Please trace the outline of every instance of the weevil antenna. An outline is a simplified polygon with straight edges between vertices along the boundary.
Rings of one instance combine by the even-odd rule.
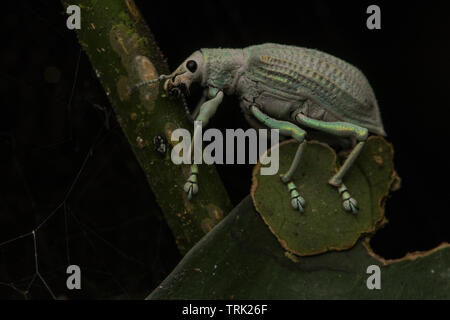
[[[137,89],[142,86],[143,86],[154,83],[171,78],[173,75],[171,74],[169,75],[161,75],[157,78],[155,79],[149,80],[142,82],[136,84],[129,89],[129,93],[130,95]]]
[[[157,78],[139,83],[135,85],[129,89],[129,93],[130,95],[137,89],[142,86],[150,84],[164,80],[166,80],[170,78],[175,77],[182,74],[186,72],[187,71],[181,71],[181,72],[169,74],[170,75],[161,75]]]
[[[150,84],[154,83],[171,78],[172,77],[173,77],[181,74],[185,72],[180,72],[182,73],[166,75],[161,75],[157,78],[150,80],[145,81],[138,83],[129,89],[129,94],[131,95],[134,91],[140,87]],[[191,123],[194,123],[194,120],[189,110],[185,95],[181,92],[180,96],[188,119]]]
[[[182,100],[185,110],[188,120],[192,123],[194,123],[194,119],[192,115],[189,110],[185,95],[181,91],[181,95],[180,96]]]

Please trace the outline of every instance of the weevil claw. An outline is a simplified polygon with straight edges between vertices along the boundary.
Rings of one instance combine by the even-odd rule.
[[[188,195],[188,200],[192,200],[193,196],[198,193],[198,184],[196,183],[190,182],[192,181],[187,181],[184,186],[184,190]]]
[[[297,190],[297,188],[295,184],[292,181],[287,183],[287,186],[290,193],[291,199],[291,205],[294,209],[299,210],[300,213],[304,213],[304,209],[305,201],[303,197],[301,197]]]
[[[338,188],[338,190],[341,195],[343,208],[347,211],[352,212],[350,213],[357,214],[358,212],[358,204],[356,200],[351,196],[346,187],[344,184],[340,184],[342,185]]]
[[[294,209],[299,210],[300,213],[304,213],[304,209],[303,207],[305,203],[305,201],[302,197],[298,196],[300,197],[294,198],[291,200],[291,204]]]
[[[350,212],[354,214],[357,214],[358,212],[358,206],[357,202],[354,198],[350,197],[349,199],[343,201],[343,206],[345,210]]]

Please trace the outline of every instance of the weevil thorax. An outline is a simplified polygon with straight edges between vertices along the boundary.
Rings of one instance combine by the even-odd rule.
[[[242,49],[210,49],[207,48],[199,50],[203,55],[204,71],[201,84],[204,87],[212,87],[217,88],[223,91],[227,94],[233,94],[235,91],[237,82],[244,69],[244,53]]]

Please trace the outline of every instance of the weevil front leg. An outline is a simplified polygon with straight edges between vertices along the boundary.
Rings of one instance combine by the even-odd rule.
[[[192,113],[192,116],[195,120],[198,115],[202,106],[210,97],[210,88],[206,88],[202,90],[202,95],[195,108]]]
[[[358,203],[350,194],[346,186],[341,182],[344,176],[350,168],[360,153],[368,136],[368,129],[346,122],[327,122],[309,118],[302,114],[299,113],[295,115],[295,120],[302,125],[307,127],[312,128],[335,135],[345,137],[354,137],[358,142],[336,174],[330,178],[329,183],[337,188],[341,196],[343,202],[343,206],[346,211],[350,211],[355,215],[358,211]]]
[[[251,106],[251,111],[254,117],[269,128],[275,129],[279,129],[281,134],[285,136],[290,136],[299,142],[299,145],[290,167],[286,173],[281,178],[282,182],[287,185],[291,200],[291,204],[293,208],[299,210],[302,214],[304,211],[305,200],[300,195],[295,184],[291,179],[293,174],[298,166],[304,149],[306,144],[305,139],[306,132],[291,122],[278,120],[272,118],[265,114],[255,106]]]
[[[199,106],[198,115],[195,117],[195,121],[201,121],[201,126],[194,127],[194,136],[191,142],[190,151],[191,149],[191,161],[194,153],[194,141],[199,141],[198,137],[201,133],[201,128],[207,125],[210,119],[216,112],[218,107],[223,99],[223,92],[222,92],[215,88],[208,88],[208,97],[212,99],[203,102],[200,107]],[[191,169],[191,173],[184,186],[184,190],[188,195],[188,199],[191,200],[194,195],[197,194],[199,189],[198,184],[198,166],[192,161]]]

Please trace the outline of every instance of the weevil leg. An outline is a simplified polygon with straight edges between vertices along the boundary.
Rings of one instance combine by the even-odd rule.
[[[197,138],[200,133],[202,127],[206,126],[210,119],[216,112],[218,107],[223,99],[223,92],[220,91],[214,88],[209,88],[208,93],[211,99],[206,101],[202,103],[199,109],[198,114],[195,118],[195,121],[201,121],[201,127],[194,127],[194,137],[192,141],[197,141]],[[184,190],[188,195],[188,199],[191,200],[195,194],[197,194],[199,189],[198,184],[198,166],[192,161],[191,169],[191,173],[184,186]],[[194,144],[191,142],[191,160],[194,153]]]
[[[209,88],[205,88],[202,92],[202,95],[195,108],[193,112],[192,111],[192,116],[195,120],[198,115],[201,107],[208,98]]]
[[[306,144],[305,139],[306,132],[291,122],[278,120],[272,118],[265,114],[255,106],[251,106],[251,111],[255,118],[268,127],[274,129],[279,129],[280,133],[285,136],[290,136],[299,142],[299,145],[293,160],[287,172],[283,175],[281,177],[282,182],[286,184],[290,195],[292,207],[302,213],[304,212],[305,200],[299,193],[295,184],[291,178],[298,166],[304,149]]]
[[[329,184],[337,187],[342,199],[344,209],[355,214],[358,212],[358,203],[350,194],[346,187],[342,182],[343,177],[348,171],[360,153],[368,136],[368,129],[346,122],[327,122],[309,118],[299,112],[294,117],[297,122],[303,126],[329,133],[337,136],[348,137],[354,137],[358,142],[335,175],[329,179]]]

